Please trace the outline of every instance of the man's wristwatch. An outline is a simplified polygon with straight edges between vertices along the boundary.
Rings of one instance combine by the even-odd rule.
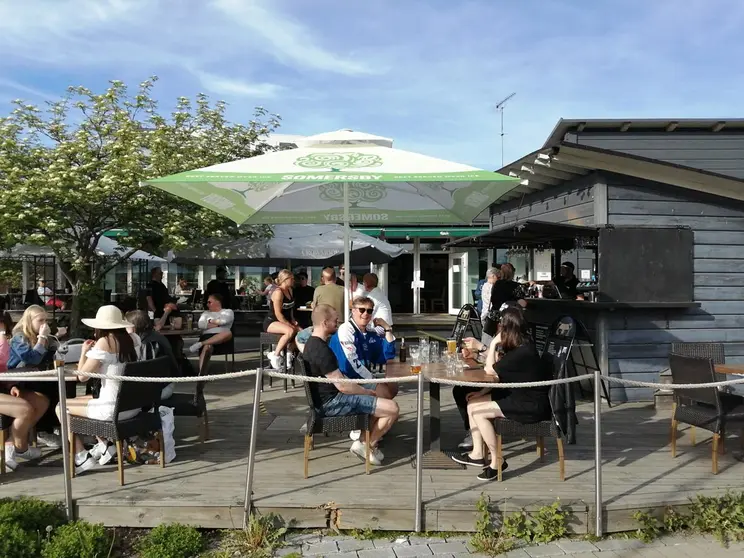
[[[387,328],[389,329],[384,329],[385,334],[386,333],[390,333],[392,332],[392,328]]]

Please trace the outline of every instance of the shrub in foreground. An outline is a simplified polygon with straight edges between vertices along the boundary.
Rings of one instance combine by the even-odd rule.
[[[38,558],[41,541],[40,535],[23,530],[17,523],[9,522],[0,523],[0,555],[4,558]]]
[[[62,526],[55,532],[52,539],[44,545],[41,555],[44,558],[106,558],[109,554],[111,547],[111,538],[102,524],[93,524],[83,521],[76,521]]]
[[[204,541],[201,533],[193,527],[176,523],[157,526],[152,530],[138,543],[137,548],[141,558],[193,558],[198,556],[204,548]]]

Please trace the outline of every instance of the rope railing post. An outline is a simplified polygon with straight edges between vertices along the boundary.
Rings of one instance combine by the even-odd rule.
[[[594,393],[595,447],[595,534],[598,538],[603,536],[603,524],[602,473],[601,434],[601,398],[602,382],[600,370],[594,370]]]
[[[258,432],[258,426],[259,412],[263,370],[262,358],[256,373],[256,378],[252,413],[248,460],[246,482],[243,524],[243,529],[247,528],[252,505],[252,489],[254,474],[256,443]]]
[[[65,376],[64,361],[59,360],[55,362],[58,383],[60,414],[60,431],[63,462],[64,488],[65,500],[65,510],[68,521],[74,521],[74,513],[71,480],[71,467],[75,465],[70,461],[70,449],[69,426],[67,416],[66,393],[66,383]]]
[[[422,532],[423,510],[423,498],[422,494],[423,472],[423,461],[424,411],[424,374],[420,373],[418,378],[417,401],[417,411],[416,452],[416,470],[415,493],[415,532]]]

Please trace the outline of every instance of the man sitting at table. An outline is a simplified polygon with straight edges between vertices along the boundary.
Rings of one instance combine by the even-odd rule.
[[[370,438],[370,464],[381,465],[384,456],[377,446],[381,438],[399,418],[399,407],[394,401],[380,397],[376,391],[360,384],[344,383],[316,383],[317,390],[322,406],[316,410],[326,416],[345,416],[355,414],[368,414],[372,416]],[[308,375],[315,377],[322,377],[341,380],[345,377],[339,369],[337,357],[329,347],[328,339],[336,333],[338,326],[338,313],[330,305],[320,304],[314,308],[312,313],[313,333],[306,343],[302,358],[308,363]],[[350,452],[366,460],[366,445],[357,438],[351,445]]]
[[[381,365],[396,357],[395,338],[392,333],[392,328],[381,318],[372,321],[372,315],[374,311],[374,304],[372,300],[366,297],[357,297],[352,302],[352,308],[351,319],[340,326],[337,332],[331,339],[329,345],[335,354],[339,364],[339,368],[346,377],[371,379],[373,375],[370,368],[376,365]],[[392,399],[398,394],[398,385],[394,383],[382,383],[365,386],[374,390],[379,398]],[[352,431],[349,436],[354,440],[359,439],[360,431]]]
[[[207,347],[212,347],[214,354],[224,354],[220,349],[220,345],[224,344],[231,340],[233,336],[231,330],[234,320],[234,314],[232,309],[223,309],[222,304],[223,300],[220,294],[210,294],[207,300],[207,306],[208,310],[202,313],[198,322],[198,327],[203,331],[198,342],[190,346],[191,353],[200,353],[199,369],[202,369]]]

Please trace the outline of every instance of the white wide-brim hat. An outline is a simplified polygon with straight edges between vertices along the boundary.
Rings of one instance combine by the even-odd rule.
[[[99,308],[95,318],[89,318],[80,320],[86,325],[94,329],[120,329],[130,327],[134,327],[134,324],[125,320],[119,308],[112,305],[107,305]]]

